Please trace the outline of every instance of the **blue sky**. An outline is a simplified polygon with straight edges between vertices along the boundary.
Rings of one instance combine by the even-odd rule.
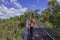
[[[31,9],[29,10],[34,10],[39,9],[41,14],[42,10],[46,9],[48,6],[48,1],[51,1],[49,0],[0,0],[0,19],[4,19],[16,16],[23,14],[25,14],[23,13],[27,11],[25,10]],[[58,0],[56,1],[60,3],[60,0]]]
[[[46,8],[47,8],[48,0],[18,0],[20,4],[24,7],[27,7],[29,9],[34,9],[32,10],[37,9],[43,10],[41,9]]]
[[[16,1],[22,5],[22,6],[32,10],[38,9],[43,10],[41,9],[47,8],[48,4],[48,0],[18,0]],[[9,4],[6,4],[0,1],[0,4],[3,4],[9,8],[13,7],[16,8],[12,3],[10,3],[10,0],[6,0],[9,2]],[[6,2],[6,1],[5,0],[5,2]]]
[[[0,0],[0,18],[7,18],[12,17],[23,14],[26,10],[30,9],[31,10],[39,9],[40,11],[40,12],[46,8],[48,7],[48,0]]]

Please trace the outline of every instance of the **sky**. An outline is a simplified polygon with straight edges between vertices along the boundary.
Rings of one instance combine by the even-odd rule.
[[[25,10],[31,9],[29,10],[34,10],[39,9],[41,13],[42,11],[42,10],[46,9],[48,6],[48,1],[50,0],[0,0],[0,19],[4,19],[16,16],[23,14],[25,14],[23,13],[27,11]],[[57,1],[60,2],[60,0]]]

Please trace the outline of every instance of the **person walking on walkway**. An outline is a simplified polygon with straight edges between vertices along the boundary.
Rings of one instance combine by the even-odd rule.
[[[33,28],[35,25],[35,20],[33,18],[30,23],[30,31],[31,39],[30,40],[32,39],[33,32]]]

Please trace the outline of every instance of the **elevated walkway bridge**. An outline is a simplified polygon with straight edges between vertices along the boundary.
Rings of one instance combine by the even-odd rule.
[[[35,24],[37,25],[33,28],[33,30],[32,34],[34,35],[32,35],[31,36],[30,31],[29,27],[28,29],[30,20],[28,19],[26,23],[25,32],[23,38],[23,40],[55,40],[52,36],[47,33],[42,27],[41,29],[41,25],[37,19],[36,22]]]

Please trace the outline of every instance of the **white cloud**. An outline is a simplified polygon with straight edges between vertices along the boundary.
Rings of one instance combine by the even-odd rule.
[[[36,7],[35,3],[34,5],[31,6]]]
[[[38,3],[40,0],[37,0]]]
[[[22,8],[21,4],[16,1],[18,0],[10,0],[10,2],[14,4],[17,8]]]
[[[6,0],[5,4],[9,4],[8,0],[7,2]]]
[[[27,9],[28,8],[18,9],[12,8],[8,9],[6,6],[2,5],[0,7],[0,18],[3,17],[4,18],[9,17],[13,17],[19,15],[20,15],[26,11]]]
[[[60,3],[60,0],[58,0],[56,1]]]
[[[2,0],[0,1],[4,3],[6,1],[7,0]]]
[[[11,3],[15,5],[18,9],[14,8],[15,7],[9,8],[2,4],[0,6],[0,17],[1,19],[6,18],[12,17],[23,14],[27,9],[28,8],[23,8],[21,4],[16,1],[18,0],[10,0]],[[2,3],[4,3],[9,1],[6,1]],[[6,4],[7,4],[8,3],[6,3]]]
[[[10,0],[11,3],[16,2],[18,1],[16,0]]]
[[[47,0],[50,1],[52,0]]]
[[[18,8],[22,8],[22,7],[19,3],[15,2],[14,1],[14,5]]]

